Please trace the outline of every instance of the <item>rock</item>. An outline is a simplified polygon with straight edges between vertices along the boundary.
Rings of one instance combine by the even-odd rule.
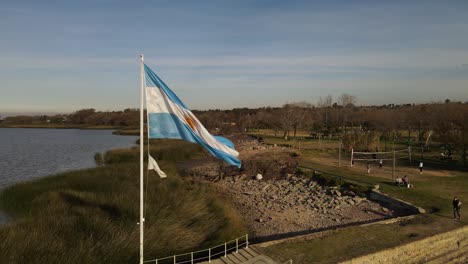
[[[255,180],[262,180],[263,178],[262,174],[257,174],[255,178],[257,179]]]
[[[377,184],[373,186],[374,191],[375,190],[379,190],[379,187],[381,187]]]
[[[356,204],[357,204],[361,203],[363,199],[364,198],[357,197],[357,196],[352,199]]]

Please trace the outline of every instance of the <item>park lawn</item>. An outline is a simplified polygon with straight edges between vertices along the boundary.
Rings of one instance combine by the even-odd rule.
[[[109,151],[104,157],[106,165],[96,168],[64,173],[30,182],[21,183],[3,190],[0,194],[0,208],[13,218],[12,221],[0,227],[0,255],[3,263],[128,263],[137,262],[139,253],[139,182],[138,148]],[[243,235],[247,232],[239,216],[230,204],[207,185],[184,180],[178,176],[175,161],[200,157],[205,155],[199,145],[173,140],[158,140],[158,151],[152,151],[152,155],[161,159],[160,166],[169,176],[165,179],[161,179],[152,171],[147,180],[145,226],[145,259],[152,259],[213,246]]]
[[[400,176],[404,174],[409,174],[411,182],[414,184],[414,188],[409,189],[396,186],[392,181],[390,168],[383,173],[377,173],[378,169],[374,169],[370,175],[366,174],[363,169],[349,168],[348,163],[340,167],[336,167],[336,161],[331,165],[324,163],[324,159],[320,159],[320,164],[307,156],[312,154],[307,154],[302,157],[300,165],[306,167],[328,172],[334,176],[343,176],[344,180],[349,179],[358,185],[360,180],[365,182],[370,186],[378,184],[381,191],[395,197],[409,202],[424,208],[427,212],[442,214],[448,216],[452,214],[451,205],[451,201],[453,196],[466,197],[468,198],[468,173],[460,171],[450,171],[450,175],[445,171],[441,171],[439,176],[436,170],[428,171],[420,175],[415,168],[399,166],[395,176]]]
[[[288,139],[283,138],[280,134],[274,135],[275,134],[267,131],[261,130],[256,132],[257,131],[250,132],[247,134],[257,137],[262,137],[263,141],[268,144],[275,144],[281,146],[289,146],[298,149],[314,150],[324,152],[330,152],[330,151],[338,153],[339,148],[340,144],[340,140],[336,139],[316,139],[304,138],[309,135],[305,135],[304,136],[305,132],[298,133],[297,137],[295,138],[292,136]],[[381,151],[391,151],[393,147],[397,150],[407,149],[409,147],[403,142],[396,142],[392,147],[392,142],[389,141],[385,142],[380,142],[379,146],[380,146]],[[416,149],[413,148],[413,155],[419,155]],[[344,153],[343,151],[342,155],[349,155],[349,153]]]
[[[335,263],[400,245],[411,242],[443,232],[452,230],[456,228],[461,227],[461,223],[442,217],[430,214],[419,215],[414,218],[397,223],[387,224],[378,224],[363,226],[356,226],[339,229],[324,233],[324,235],[307,240],[302,239],[273,245],[259,249],[269,256],[282,262],[292,259],[294,263]]]
[[[318,158],[318,162],[314,159],[316,155],[321,155],[316,151],[302,151],[300,165],[304,168],[313,168],[324,172],[325,177],[335,178],[342,175],[344,180],[356,185],[373,186],[378,184],[382,192],[424,208],[429,214],[418,215],[413,219],[402,222],[383,225],[379,224],[374,225],[347,227],[330,232],[321,237],[305,241],[285,242],[271,246],[262,249],[265,253],[281,261],[293,259],[293,263],[334,263],[355,257],[375,252],[407,243],[436,234],[452,230],[467,224],[467,220],[457,221],[452,221],[452,212],[451,201],[454,195],[460,197],[463,203],[468,203],[468,172],[454,171],[447,177],[444,172],[439,176],[432,176],[436,173],[431,171],[431,175],[418,174],[414,182],[415,187],[409,189],[396,186],[387,175],[382,176],[368,175],[361,170],[351,169],[348,165],[338,168],[337,163],[323,161],[328,159]],[[414,170],[414,168],[403,168],[401,170]],[[327,160],[333,160],[333,157]]]

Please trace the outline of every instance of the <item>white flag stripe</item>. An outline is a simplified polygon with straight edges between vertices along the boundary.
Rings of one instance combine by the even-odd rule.
[[[161,178],[166,178],[167,176],[160,168],[155,159],[150,155],[147,157],[149,158],[148,163],[148,169],[151,170],[155,170]]]
[[[192,112],[173,102],[168,98],[162,90],[157,87],[146,87],[147,105],[148,113],[171,113],[176,115],[180,120],[186,124],[191,127],[193,126],[192,131],[205,142],[209,145],[216,149],[218,149],[232,156],[236,157],[240,154],[237,151],[229,147],[215,139],[206,129],[200,122]],[[187,121],[187,118],[193,122],[190,125]]]

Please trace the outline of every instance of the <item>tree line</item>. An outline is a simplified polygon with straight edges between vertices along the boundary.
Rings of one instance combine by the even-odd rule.
[[[247,108],[235,108],[231,110],[214,109],[202,111],[193,111],[200,121],[213,133],[228,134],[263,129],[270,129],[277,135],[288,139],[297,137],[297,131],[306,131],[310,137],[319,137],[333,139],[342,139],[348,149],[355,146],[359,142],[379,141],[390,142],[396,139],[420,147],[424,147],[429,139],[444,144],[450,145],[454,151],[459,151],[466,167],[466,155],[468,143],[468,104],[460,102],[451,102],[447,100],[438,103],[416,104],[392,104],[376,106],[356,106],[356,97],[348,94],[344,94],[336,98],[329,95],[319,99],[316,104],[305,102],[297,102],[285,104],[281,107],[265,107],[253,109]],[[83,109],[70,114],[65,114],[33,116],[13,116],[4,118],[0,125],[5,126],[11,125],[58,124],[69,126],[106,126],[126,128],[139,128],[139,109],[126,109],[122,111],[97,111],[93,109]],[[360,148],[373,148],[372,144],[366,143]]]

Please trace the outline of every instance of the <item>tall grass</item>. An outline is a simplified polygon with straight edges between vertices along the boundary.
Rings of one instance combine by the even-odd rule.
[[[0,207],[15,219],[11,222],[0,227],[0,263],[129,263],[137,261],[139,252],[139,182],[138,149],[110,151],[104,155],[105,166],[97,168],[66,173],[48,177],[32,182],[22,183],[6,189],[0,193]],[[202,247],[208,247],[245,234],[245,229],[236,212],[207,186],[199,183],[185,181],[178,176],[175,161],[180,159],[204,156],[196,145],[177,141],[161,141],[158,150],[151,154],[162,159],[159,166],[170,176],[164,180],[150,172],[147,178],[145,225],[145,257],[149,259],[188,251]],[[161,148],[178,154],[162,154]]]

